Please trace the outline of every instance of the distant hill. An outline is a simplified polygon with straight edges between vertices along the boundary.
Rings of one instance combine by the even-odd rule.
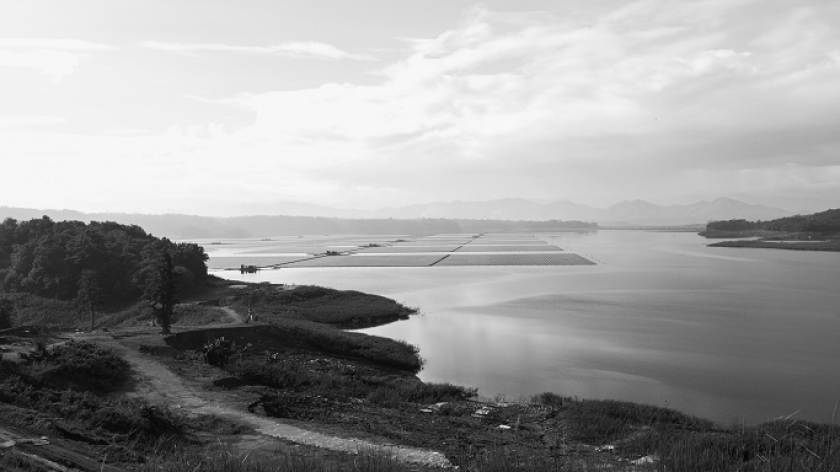
[[[465,201],[437,202],[393,208],[383,208],[371,212],[374,216],[388,218],[436,218],[469,219],[516,220],[525,220],[542,221],[556,219],[593,221],[599,209],[566,201],[561,201],[550,203],[539,203],[524,199],[517,199],[511,198],[486,201]]]
[[[792,215],[790,211],[778,208],[750,204],[727,198],[719,198],[711,201],[702,201],[687,205],[659,205],[642,200],[624,201],[603,209],[563,200],[549,203],[540,203],[522,199],[505,199],[477,202],[454,201],[450,202],[440,202],[396,208],[384,208],[373,212],[376,216],[400,218],[445,218],[545,220],[555,219],[593,221],[603,225],[675,225],[704,224],[709,221],[735,218],[754,219],[769,219]]]
[[[67,210],[46,210],[0,207],[0,220],[10,219],[25,220],[47,216],[55,220],[102,221],[113,221],[121,224],[138,225],[154,235],[178,239],[266,237],[284,235],[333,234],[368,234],[425,235],[445,233],[543,231],[577,229],[596,230],[598,224],[580,221],[482,220],[431,218],[399,219],[389,218],[376,218],[354,219],[301,216],[249,216],[222,218],[175,214],[155,215],[111,213],[84,213]]]
[[[56,220],[110,221],[141,226],[153,234],[180,239],[252,237],[265,237],[284,234],[414,234],[419,235],[451,232],[516,231],[547,227],[533,222],[551,222],[549,228],[575,227],[592,228],[587,222],[594,222],[609,227],[668,226],[705,224],[710,221],[735,219],[766,220],[794,215],[791,211],[724,198],[685,205],[659,205],[642,200],[622,201],[606,208],[598,208],[563,200],[545,203],[522,199],[511,198],[486,201],[464,201],[442,202],[374,210],[333,209],[323,206],[285,202],[247,207],[253,211],[266,210],[262,215],[230,217],[213,217],[177,214],[152,215],[115,213],[85,213],[69,210],[47,210],[0,207],[0,219],[11,218],[25,220],[46,215]]]
[[[631,202],[622,202],[605,209],[603,215],[594,220],[605,223],[609,221],[624,221],[634,224],[692,224],[703,223],[714,220],[738,218],[751,219],[768,219],[791,215],[791,211],[760,205],[748,204],[740,201],[727,198],[719,198],[711,201],[702,201],[686,205],[674,205],[662,206],[639,200]]]
[[[840,235],[840,209],[832,209],[808,215],[798,215],[765,221],[749,221],[742,219],[736,219],[721,221],[714,221],[707,224],[706,232],[726,232],[769,231],[791,233],[818,233],[824,235]]]

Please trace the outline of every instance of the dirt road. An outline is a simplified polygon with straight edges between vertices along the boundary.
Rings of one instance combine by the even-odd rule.
[[[380,451],[402,462],[415,463],[438,467],[452,467],[446,457],[440,452],[404,446],[376,444],[367,440],[342,438],[323,434],[283,423],[275,419],[261,416],[237,409],[221,400],[213,400],[210,395],[200,392],[188,385],[177,375],[164,365],[153,358],[127,347],[112,339],[100,338],[96,342],[117,350],[132,366],[139,378],[134,394],[143,398],[152,403],[164,404],[173,409],[183,409],[191,413],[214,415],[235,421],[249,426],[264,435],[298,443],[336,451],[355,453],[361,450],[368,451]]]

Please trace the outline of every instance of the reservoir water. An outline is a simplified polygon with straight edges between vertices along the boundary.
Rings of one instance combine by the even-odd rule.
[[[239,280],[318,285],[381,294],[420,309],[421,315],[364,332],[405,340],[418,346],[427,363],[419,376],[426,381],[444,381],[476,387],[483,396],[516,399],[546,391],[577,397],[621,399],[664,406],[724,422],[757,422],[786,415],[828,423],[840,398],[840,253],[705,247],[708,241],[690,232],[600,231],[596,233],[539,235],[542,239],[599,263],[593,266],[517,267],[338,268],[267,269],[251,275],[232,271],[213,271],[218,276]]]

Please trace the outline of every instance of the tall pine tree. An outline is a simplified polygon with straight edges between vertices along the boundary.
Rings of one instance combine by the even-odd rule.
[[[99,284],[96,272],[89,270],[83,270],[80,276],[78,284],[78,288],[75,301],[80,309],[88,311],[89,319],[90,331],[93,331],[96,311],[98,306],[102,304],[102,291]]]
[[[161,327],[161,332],[169,335],[174,308],[178,301],[177,296],[176,275],[171,256],[165,245],[162,245],[154,262],[153,270],[149,272],[144,289],[144,296],[152,308],[157,321]]]

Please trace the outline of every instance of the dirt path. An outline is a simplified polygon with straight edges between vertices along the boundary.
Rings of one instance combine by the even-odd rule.
[[[365,440],[340,438],[311,431],[283,423],[273,419],[238,410],[220,401],[215,401],[192,388],[164,365],[150,357],[111,340],[102,339],[96,341],[120,352],[124,359],[130,363],[140,377],[135,394],[153,403],[162,403],[174,409],[183,409],[196,414],[216,415],[248,425],[264,435],[330,450],[355,453],[361,450],[370,451],[380,451],[404,462],[421,464],[438,467],[452,467],[445,456],[439,452],[404,446],[376,444]]]

